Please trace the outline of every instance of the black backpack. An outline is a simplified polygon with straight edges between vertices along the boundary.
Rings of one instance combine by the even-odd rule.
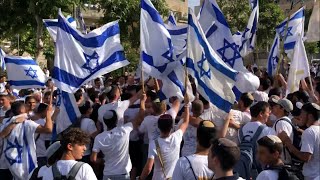
[[[75,178],[78,172],[79,171],[83,164],[86,164],[83,162],[77,162],[71,169],[68,174],[69,175],[64,176],[60,173],[57,167],[57,164],[56,163],[53,165],[52,166],[53,179],[56,180],[75,180]]]
[[[265,170],[277,170],[279,171],[278,176],[278,180],[299,180],[298,176],[293,172],[291,166],[284,165],[282,166],[277,166],[269,167]]]

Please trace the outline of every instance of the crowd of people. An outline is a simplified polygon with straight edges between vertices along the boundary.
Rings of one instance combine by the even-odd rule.
[[[138,79],[131,75],[114,78],[107,76],[98,78],[79,89],[74,95],[81,115],[74,124],[61,133],[54,141],[52,137],[53,128],[60,110],[55,104],[57,93],[52,80],[48,80],[45,89],[34,89],[14,90],[6,83],[6,75],[0,75],[0,179],[8,180],[15,179],[25,172],[10,167],[20,159],[11,160],[6,157],[7,147],[16,140],[10,135],[23,132],[31,154],[36,154],[36,168],[27,176],[32,180],[38,179],[51,180],[63,179],[92,180],[98,179],[105,180],[145,179],[162,180],[171,179],[175,180],[244,179],[270,180],[283,179],[298,179],[313,180],[320,179],[320,77],[312,75],[311,80],[300,81],[300,90],[291,94],[286,94],[286,79],[280,74],[273,79],[264,71],[255,68],[251,71],[260,78],[260,87],[256,92],[244,92],[228,114],[221,111],[197,93],[194,83],[192,90],[195,98],[192,102],[187,94],[181,102],[176,96],[166,100],[159,99],[157,92],[157,82],[153,79],[148,79],[143,87]]]

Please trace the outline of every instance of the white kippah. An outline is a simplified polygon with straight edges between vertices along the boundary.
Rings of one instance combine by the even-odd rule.
[[[267,135],[267,137],[275,143],[282,143],[281,139],[277,136],[273,135]]]

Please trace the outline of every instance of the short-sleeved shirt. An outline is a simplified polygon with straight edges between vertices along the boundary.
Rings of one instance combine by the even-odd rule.
[[[81,121],[80,129],[82,130],[90,136],[92,134],[97,131],[96,125],[95,124],[93,120],[89,118],[83,118]],[[86,145],[86,150],[84,154],[86,156],[91,154],[91,142],[90,143]],[[91,138],[89,139],[91,140]]]
[[[279,176],[279,174],[278,170],[266,170],[262,171],[257,177],[256,180],[277,180]]]
[[[255,133],[257,130],[259,126],[263,125],[264,127],[264,128],[261,133],[257,140],[258,140],[263,137],[269,135],[276,135],[276,131],[275,133],[274,129],[270,128],[258,121],[253,121],[255,122],[249,122],[243,126],[242,130],[243,134],[243,136],[249,135],[252,138]],[[239,137],[239,142],[241,142],[240,135]]]
[[[167,177],[165,178],[161,167],[156,148],[155,141],[150,141],[149,147],[148,158],[154,159],[154,167],[153,180],[161,180],[172,177],[175,166],[179,158],[180,146],[182,139],[183,134],[182,130],[179,129],[166,138],[157,138],[160,147],[160,151],[162,156],[163,161],[166,174]]]
[[[251,116],[249,112],[243,112],[236,110],[231,110],[232,115],[233,113],[233,118],[235,123],[241,126],[251,121]],[[229,127],[227,131],[226,138],[227,138],[232,141],[236,143],[237,144],[239,144],[238,134],[238,130],[233,128],[231,128]]]
[[[213,175],[213,173],[208,167],[208,156],[206,155],[200,155],[194,154],[186,157],[189,159],[190,163],[188,161],[185,157],[181,157],[176,164],[173,174],[172,178],[175,180],[185,180],[204,179],[211,179]],[[196,179],[194,176],[195,173]],[[193,173],[192,171],[193,168]]]
[[[311,158],[309,162],[304,163],[303,170],[303,175],[308,179],[314,179],[320,176],[320,150],[320,126],[312,125],[303,132],[301,139],[302,144],[301,148],[301,152],[306,152],[312,154]]]
[[[92,168],[89,164],[85,163],[80,168],[75,178],[77,180],[97,180],[96,176]],[[72,160],[59,160],[57,163],[57,167],[59,171],[61,174],[62,175],[66,176],[72,168],[77,162],[78,161]],[[48,180],[53,180],[53,177],[52,166],[44,170],[45,171],[43,174],[43,179]]]
[[[112,175],[119,175],[129,173],[131,170],[132,166],[129,154],[129,139],[130,133],[133,129],[132,122],[122,125],[124,126],[117,127],[109,131],[105,131],[100,134],[96,136],[93,147],[92,151],[97,153],[101,151],[104,155],[105,166],[103,173],[105,176]]]
[[[52,133],[48,134],[43,133],[39,134],[36,133],[35,136],[36,147],[36,151],[37,157],[46,157],[46,151],[47,149],[45,145],[45,141],[50,140],[51,140],[52,135],[50,134]],[[44,126],[46,122],[46,120],[44,119],[40,119],[35,121],[33,121],[40,125]]]

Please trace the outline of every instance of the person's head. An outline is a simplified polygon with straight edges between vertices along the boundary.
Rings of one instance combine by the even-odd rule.
[[[163,101],[160,102],[158,98],[157,101],[156,99],[153,103],[152,101],[152,107],[154,115],[159,115],[163,114],[166,110],[166,103]]]
[[[158,120],[158,127],[161,133],[166,134],[170,133],[172,128],[173,128],[173,121],[174,121],[171,115],[167,114],[163,114],[165,115],[161,115]]]
[[[48,105],[44,103],[40,103],[36,109],[35,112],[38,116],[39,115],[40,118],[46,118],[46,114],[48,106]]]
[[[25,105],[23,101],[15,101],[17,102],[13,102],[11,106],[11,113],[15,116],[25,113],[26,113],[26,109]]]
[[[240,98],[239,102],[238,103],[238,107],[240,111],[244,111],[251,106],[254,101],[254,100],[253,96],[249,93],[243,93]]]
[[[265,91],[269,89],[271,85],[271,81],[268,79],[264,78],[260,78],[260,83],[259,90],[261,91]]]
[[[129,77],[128,75],[127,82],[128,85],[133,85],[134,83],[134,78],[131,74]]]
[[[117,111],[112,110],[108,110],[108,112],[107,110],[103,117],[104,122],[108,129],[109,130],[110,130],[116,127],[118,122],[118,116],[116,112]]]
[[[10,96],[7,94],[0,94],[0,107],[6,107],[6,108],[10,107]]]
[[[272,113],[278,118],[285,117],[283,116],[288,116],[293,109],[293,105],[292,102],[285,98],[279,100],[273,99],[270,100],[274,103],[276,104],[272,107]]]
[[[315,123],[315,122],[320,120],[320,106],[314,103],[307,103],[303,105],[301,111],[300,118],[299,118],[305,126],[309,127]]]
[[[216,140],[217,136],[217,131],[215,127],[215,126],[212,121],[206,120],[204,120],[200,122],[198,127],[197,130],[197,140],[198,146],[203,147],[201,148],[209,149],[211,146],[211,142],[215,140]]]
[[[47,163],[47,165],[51,166],[52,165],[56,162],[61,159],[63,152],[63,150],[62,150],[60,141],[55,141],[57,142],[52,143],[48,148],[46,151]]]
[[[121,96],[121,92],[119,87],[117,86],[112,86],[111,89],[107,94],[107,96],[110,102],[113,102],[119,100],[120,96]]]
[[[118,79],[119,84],[121,85],[125,84],[125,78],[126,77],[122,76]]]
[[[51,91],[48,91],[44,93],[42,101],[44,102],[42,103],[50,104],[51,95]]]
[[[80,113],[83,115],[87,115],[87,116],[91,115],[91,114],[93,110],[92,106],[91,108],[91,103],[88,101],[86,101],[83,105],[79,107]]]
[[[71,129],[64,133],[63,133],[61,141],[61,147],[63,151],[64,155],[68,156],[68,157],[73,159],[76,160],[82,159],[86,150],[86,146],[90,141],[90,139],[88,135],[83,131],[79,128],[71,128]]]
[[[25,100],[26,105],[28,109],[28,111],[34,111],[36,109],[37,103],[36,98],[33,96],[27,96]]]
[[[204,106],[209,106],[210,105],[209,101],[206,100],[203,96],[199,95],[199,99],[202,101]]]
[[[277,87],[270,89],[269,94],[268,92],[268,97],[271,97],[273,95],[279,96],[281,99],[282,95],[282,91],[281,88]]]
[[[259,161],[264,165],[275,165],[281,158],[281,154],[283,149],[283,145],[282,142],[277,136],[273,135],[267,135],[269,136],[265,136],[258,140],[258,153],[257,153]]]
[[[250,111],[252,118],[258,121],[259,121],[264,124],[266,123],[270,115],[270,106],[267,102],[261,101],[260,101],[254,105],[250,108]]]
[[[83,93],[81,89],[77,90],[74,94],[74,96],[76,100],[76,102],[80,102],[83,98]]]
[[[100,78],[96,78],[94,81],[94,84],[96,88],[100,88],[101,84]]]
[[[0,83],[2,83],[6,82],[6,75],[4,74],[0,74]]]
[[[203,105],[202,101],[198,100],[196,100],[192,102],[192,106],[191,111],[192,112],[194,117],[199,117],[203,112]]]
[[[235,143],[228,139],[224,138],[220,138],[212,142],[211,150],[209,151],[208,160],[208,166],[212,171],[217,172],[223,172],[232,171],[235,164],[239,161],[240,157],[240,150],[236,143]]]
[[[46,83],[47,88],[49,89],[53,88],[54,85],[52,79],[49,79]]]

